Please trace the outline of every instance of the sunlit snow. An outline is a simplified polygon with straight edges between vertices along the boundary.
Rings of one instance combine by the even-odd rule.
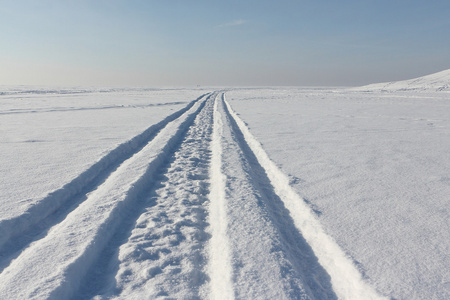
[[[359,298],[446,299],[450,297],[450,172],[450,71],[445,71],[417,79],[348,89],[339,88],[129,89],[1,87],[0,94],[0,299],[53,298],[180,298],[355,299]]]

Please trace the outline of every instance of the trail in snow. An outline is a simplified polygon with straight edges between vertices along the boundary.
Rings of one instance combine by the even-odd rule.
[[[184,108],[174,113],[158,123],[151,126],[144,131],[127,142],[120,145],[98,161],[88,169],[58,190],[52,192],[32,206],[23,214],[11,219],[0,220],[0,273],[20,252],[20,251],[33,241],[42,238],[50,228],[60,222],[73,210],[81,203],[87,199],[87,195],[94,190],[101,184],[125,161],[138,152],[162,130],[166,125],[179,117],[191,108],[194,104],[208,95],[205,94],[190,103]]]
[[[285,175],[277,168],[226,101],[223,92],[216,92],[200,98],[140,136],[135,138],[137,143],[130,142],[91,168],[91,176],[84,173],[46,201],[53,209],[38,219],[38,212],[45,209],[47,204],[37,208],[30,221],[4,239],[2,262],[4,268],[0,274],[0,299],[90,299],[154,299],[159,298],[200,299],[381,299],[373,289],[365,284],[355,267],[331,238],[325,234],[304,201],[293,192]],[[12,240],[18,236],[22,236],[18,243]],[[65,206],[68,201],[77,204]]]
[[[103,297],[126,299],[154,299],[160,297],[170,297],[178,299],[194,299],[206,294],[203,284],[207,281],[206,266],[206,249],[205,244],[209,238],[207,231],[207,196],[209,192],[208,169],[211,153],[209,145],[211,139],[213,98],[210,98],[176,148],[167,164],[159,170],[159,174],[155,178],[155,189],[143,196],[142,205],[134,216],[126,219],[127,223],[123,231],[125,238],[117,236],[113,238],[110,248],[118,250],[103,258],[99,265],[94,267],[82,286],[81,295],[88,298],[100,293]],[[97,280],[105,273],[114,274],[103,283]],[[108,282],[115,282],[113,286],[108,286]],[[101,271],[101,265],[107,268]],[[113,246],[120,243],[120,247]],[[103,289],[98,287],[103,285]]]
[[[94,262],[114,232],[120,225],[124,211],[135,206],[160,167],[193,119],[205,103],[205,100],[197,102],[185,113],[162,129],[156,137],[152,140],[140,151],[124,162],[94,191],[88,195],[86,200],[67,216],[64,221],[52,227],[47,236],[32,244],[19,255],[0,275],[0,298],[5,299],[24,299],[32,297],[54,299],[66,299],[70,297],[76,292],[83,277]]]
[[[226,195],[228,217],[230,221],[228,231],[229,236],[233,268],[233,279],[237,299],[333,299],[333,293],[326,275],[321,269],[310,250],[296,230],[290,223],[290,219],[277,197],[273,192],[264,172],[246,144],[242,135],[224,106],[222,98],[218,106],[224,117],[223,146],[223,172],[227,178]],[[322,286],[307,280],[306,275],[321,282]]]
[[[242,133],[246,142],[258,161],[264,169],[270,182],[273,187],[275,192],[280,198],[287,209],[295,225],[311,247],[318,259],[320,264],[329,274],[333,288],[339,298],[344,299],[383,299],[375,290],[364,282],[361,275],[352,262],[339,247],[333,239],[325,233],[312,211],[300,197],[295,192],[289,185],[289,179],[270,159],[260,144],[253,136],[243,122],[231,108],[229,104],[226,103],[230,116],[234,119]]]

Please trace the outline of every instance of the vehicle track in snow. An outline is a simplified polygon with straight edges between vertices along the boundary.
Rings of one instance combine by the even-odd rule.
[[[206,244],[209,238],[207,218],[207,204],[209,189],[209,177],[210,145],[212,128],[212,109],[215,99],[211,97],[207,102],[179,143],[169,160],[158,172],[153,189],[143,196],[143,204],[134,214],[126,218],[122,227],[108,245],[109,251],[89,273],[80,291],[83,298],[88,298],[100,294],[106,298],[116,298],[152,299],[168,297],[176,299],[195,299],[206,295],[204,288],[207,278],[205,271],[206,261]],[[112,286],[107,284],[115,282]]]
[[[319,264],[310,247],[295,227],[291,217],[280,199],[276,194],[264,170],[247,144],[245,139],[239,128],[224,102],[223,93],[218,105],[224,125],[221,138],[223,150],[222,163],[222,171],[227,178],[226,192],[227,212],[229,221],[228,231],[233,267],[233,277],[235,294],[237,299],[337,299],[331,287],[329,276]],[[252,284],[241,284],[249,280]]]
[[[115,148],[85,171],[61,188],[50,193],[28,209],[25,213],[16,217],[9,219],[0,220],[0,272],[5,268],[18,252],[34,240],[40,238],[40,235],[45,234],[47,230],[59,222],[78,205],[84,201],[88,193],[94,190],[107,179],[109,175],[113,172],[125,161],[138,152],[160,132],[162,128],[172,121],[179,117],[201,99],[209,95],[205,94],[191,102],[184,108],[174,113],[158,123],[151,126],[137,136]]]
[[[32,243],[15,258],[3,271],[0,275],[0,299],[26,299],[30,298],[43,299],[67,299],[73,296],[78,290],[82,280],[116,232],[129,211],[140,205],[142,198],[151,187],[158,170],[164,164],[178,144],[181,138],[192,123],[195,117],[202,109],[210,95],[199,100],[188,106],[186,111],[172,121],[167,123],[143,148],[128,159],[124,160],[101,184],[85,195],[85,200],[69,213],[63,221],[51,227],[46,236]]]
[[[62,205],[47,215],[56,214],[56,219],[43,218],[34,223],[43,224],[34,236],[18,231],[13,236],[25,236],[9,255],[10,259],[0,274],[0,299],[7,299],[205,299],[354,299],[362,295],[367,299],[379,299],[375,291],[365,284],[355,267],[334,242],[323,231],[306,204],[293,191],[285,181],[285,176],[268,158],[264,151],[226,101],[224,92],[215,92],[201,97],[170,118],[160,123],[160,127],[141,141],[142,146],[133,148],[129,155],[111,159],[111,166],[98,171],[96,179],[74,193],[63,194],[66,203],[75,198],[77,204],[66,208]]]

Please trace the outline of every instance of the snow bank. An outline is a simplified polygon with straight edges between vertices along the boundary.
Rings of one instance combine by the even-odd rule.
[[[380,91],[385,91],[389,92],[398,91],[441,91],[450,92],[450,69],[443,71],[409,80],[391,82],[383,83],[372,84],[356,88],[350,90],[357,91],[369,92]]]

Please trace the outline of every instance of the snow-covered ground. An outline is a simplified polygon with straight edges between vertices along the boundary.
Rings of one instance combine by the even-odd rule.
[[[151,90],[124,89],[120,90],[96,89],[59,89],[20,87],[21,88],[3,87],[0,91],[0,157],[1,161],[0,178],[0,195],[1,219],[17,217],[43,198],[51,191],[59,189],[93,165],[118,145],[127,141],[185,106],[190,101],[207,91],[179,89]],[[123,153],[116,153],[114,160]]]
[[[444,91],[400,92],[310,88],[189,89],[39,89],[9,87],[0,91],[0,299],[153,299],[157,298],[272,299],[446,299],[450,297],[450,231],[448,217],[450,213],[450,94]]]
[[[449,299],[450,292],[450,93],[360,93],[344,91],[304,89],[233,90],[227,94],[230,102],[270,156],[286,174],[291,175],[292,185],[297,192],[314,210],[324,228],[354,261],[371,284],[383,294],[398,299]]]

